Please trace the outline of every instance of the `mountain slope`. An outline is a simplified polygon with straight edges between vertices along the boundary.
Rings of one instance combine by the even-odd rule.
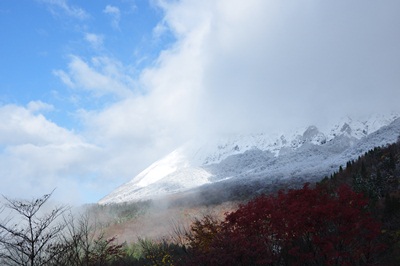
[[[279,180],[299,178],[320,178],[333,172],[348,161],[356,158],[374,147],[395,142],[400,134],[400,118],[395,114],[388,116],[374,116],[364,121],[360,121],[347,118],[324,132],[313,126],[298,130],[293,134],[288,134],[272,137],[266,134],[257,134],[238,137],[200,144],[195,142],[184,145],[162,159],[154,163],[129,182],[121,186],[105,197],[98,203],[103,204],[142,200],[185,191],[205,185],[212,185],[218,182],[243,183],[259,179],[267,184]]]

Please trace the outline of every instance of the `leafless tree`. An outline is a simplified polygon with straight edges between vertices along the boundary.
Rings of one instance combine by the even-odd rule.
[[[117,244],[115,237],[107,238],[102,231],[97,230],[98,225],[95,221],[91,221],[89,214],[83,212],[77,220],[72,214],[64,215],[63,217],[63,221],[66,226],[59,238],[58,243],[54,248],[56,255],[47,265],[68,266],[94,266],[111,265],[121,260],[125,255],[123,245]]]
[[[50,264],[55,265],[66,265],[71,266],[90,265],[90,256],[92,248],[96,235],[96,223],[89,222],[90,218],[87,214],[82,214],[78,220],[72,213],[63,216],[63,221],[66,225],[65,229],[60,236],[58,242],[58,246],[53,247],[58,250],[58,256],[54,257]]]
[[[26,265],[35,266],[46,265],[57,255],[54,251],[55,241],[67,224],[55,221],[69,208],[66,206],[56,206],[51,211],[43,213],[42,207],[48,200],[54,191],[41,197],[31,200],[17,200],[4,197],[5,201],[1,211],[9,210],[10,214],[7,218],[0,221],[0,245],[1,249],[0,254],[2,265]]]

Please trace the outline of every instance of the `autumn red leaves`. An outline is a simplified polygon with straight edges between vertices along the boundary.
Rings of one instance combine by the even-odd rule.
[[[224,221],[218,222],[209,217],[194,223],[191,228],[190,245],[191,257],[184,263],[195,265],[360,265],[372,263],[376,260],[376,255],[384,248],[376,241],[380,233],[380,224],[371,217],[367,210],[368,202],[362,195],[354,192],[347,186],[341,186],[336,191],[330,192],[321,187],[311,188],[306,185],[302,189],[285,192],[280,192],[276,195],[259,197],[241,206],[238,210],[227,215]]]

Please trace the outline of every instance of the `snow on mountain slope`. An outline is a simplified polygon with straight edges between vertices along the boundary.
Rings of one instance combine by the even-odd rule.
[[[355,120],[348,117],[323,132],[314,126],[299,129],[291,134],[272,135],[262,134],[244,135],[217,141],[210,141],[206,143],[194,142],[188,143],[177,149],[162,159],[154,163],[130,181],[121,186],[98,202],[101,204],[115,203],[142,200],[184,191],[204,185],[216,182],[230,180],[237,182],[245,182],[251,178],[258,178],[272,181],[278,179],[285,179],[299,177],[322,177],[330,174],[348,161],[357,157],[372,148],[395,142],[400,134],[400,119],[398,115],[392,114],[388,116],[377,115],[365,120]]]

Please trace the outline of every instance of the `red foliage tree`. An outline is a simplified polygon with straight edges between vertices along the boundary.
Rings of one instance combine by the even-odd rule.
[[[373,263],[382,246],[377,244],[376,240],[380,233],[380,224],[373,219],[367,211],[367,200],[360,194],[355,193],[348,186],[342,186],[334,193],[329,193],[321,187],[312,189],[305,185],[303,189],[280,192],[275,196],[261,196],[242,206],[236,211],[227,215],[224,222],[214,224],[218,230],[211,230],[209,220],[204,221],[204,226],[209,231],[213,231],[213,240],[207,239],[206,245],[199,244],[200,239],[196,239],[196,233],[192,236],[196,241],[192,249],[193,255],[191,263],[195,265],[363,265],[368,265]],[[198,222],[194,229],[201,232],[203,224]]]

